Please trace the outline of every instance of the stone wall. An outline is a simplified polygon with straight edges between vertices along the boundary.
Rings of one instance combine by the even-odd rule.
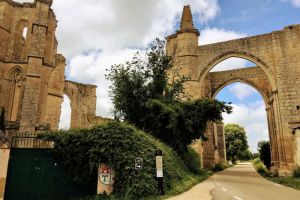
[[[272,153],[272,169],[280,174],[288,174],[297,166],[298,148],[296,144],[296,138],[292,131],[294,126],[300,127],[300,29],[300,25],[294,25],[288,26],[281,30],[266,34],[238,39],[212,44],[198,46],[199,32],[195,31],[191,18],[189,19],[190,27],[188,28],[180,27],[180,30],[167,38],[167,53],[174,58],[174,69],[178,69],[182,75],[190,76],[192,80],[185,85],[186,91],[195,99],[206,97],[214,97],[215,93],[224,86],[234,81],[241,81],[253,86],[261,93],[264,98],[266,106]],[[219,63],[231,57],[236,57],[248,60],[256,64],[258,68],[251,68],[233,72],[209,73],[212,68]],[[190,12],[190,9],[185,7],[183,15],[188,16],[185,12]],[[235,79],[229,78],[232,73]],[[254,73],[250,76],[250,70]]]
[[[56,16],[51,8],[52,0],[37,0],[33,3],[19,3],[9,0],[0,0],[0,106],[4,106],[6,113],[6,121],[7,127],[10,131],[31,132],[47,129],[57,130],[61,113],[61,105],[63,101],[63,95],[66,94],[70,97],[72,104],[72,117],[71,121],[72,127],[85,127],[90,125],[89,122],[95,121],[96,101],[96,86],[76,83],[65,80],[64,72],[65,74],[66,61],[63,55],[57,54],[57,41],[55,35],[57,24]],[[13,129],[8,126],[10,124],[18,124],[18,129]]]
[[[72,114],[71,112],[71,128],[81,128],[90,126],[95,119],[96,105],[96,86],[92,85],[87,85],[69,81],[66,81],[65,84],[64,93],[70,98]]]

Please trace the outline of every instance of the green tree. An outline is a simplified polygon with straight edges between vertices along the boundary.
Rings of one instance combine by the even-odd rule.
[[[236,124],[226,124],[224,130],[225,128],[225,136],[226,148],[226,152],[227,158],[233,162],[234,164],[237,159],[238,159],[238,155],[247,150],[248,150],[248,146],[246,133],[244,128]]]
[[[248,161],[252,159],[253,159],[253,155],[251,151],[248,149],[247,150],[241,151],[239,151],[237,155],[237,159],[243,161]]]
[[[271,157],[270,142],[268,141],[260,141],[258,144],[258,150],[260,154],[260,159],[269,170],[271,166]]]
[[[176,72],[172,71],[172,59],[165,52],[165,42],[158,39],[156,39],[150,46],[148,51],[144,54],[140,52],[136,53],[131,61],[126,62],[125,64],[113,65],[106,76],[112,83],[110,90],[111,97],[114,105],[114,113],[116,118],[126,121],[134,125],[140,129],[145,130],[173,147],[179,152],[183,152],[187,150],[187,145],[191,143],[194,139],[198,139],[202,137],[208,121],[216,121],[222,119],[222,112],[231,113],[231,107],[222,102],[215,100],[205,99],[183,102],[179,98],[185,96],[184,91],[184,82],[189,81],[188,77],[178,75]],[[168,78],[168,72],[174,75],[172,82]]]

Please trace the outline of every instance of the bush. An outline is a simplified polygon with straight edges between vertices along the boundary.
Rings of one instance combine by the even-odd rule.
[[[270,174],[269,170],[267,168],[259,159],[255,159],[253,163],[255,168],[257,172],[263,176],[269,176]]]
[[[201,168],[201,163],[200,159],[199,154],[192,149],[193,148],[188,148],[187,152],[182,155],[181,156],[181,157],[185,164],[191,172],[195,174],[200,175],[204,172],[203,171]]]
[[[293,176],[296,178],[300,178],[300,167],[298,167],[298,168],[294,170]]]
[[[260,163],[260,159],[259,158],[255,158],[252,162],[253,162],[254,166]]]
[[[217,163],[217,165],[216,163],[212,169],[213,172],[216,172],[221,171],[227,168],[228,166],[226,164],[222,163]]]
[[[79,184],[84,184],[88,181],[91,181],[97,174],[97,170],[99,163],[105,163],[110,165],[116,172],[116,179],[114,185],[114,196],[118,199],[126,198],[127,199],[140,199],[144,197],[157,194],[157,185],[155,177],[155,151],[159,149],[163,151],[164,173],[164,186],[166,191],[170,190],[174,182],[184,180],[192,175],[177,154],[172,149],[148,135],[126,124],[115,122],[111,122],[106,124],[100,125],[87,129],[52,132],[40,135],[42,139],[55,142],[55,153],[58,160],[67,170],[73,181]],[[134,163],[137,156],[143,158],[144,164],[144,169],[140,171],[134,170]],[[196,155],[190,152],[187,157],[187,160]],[[193,168],[195,164],[192,163],[190,167]]]

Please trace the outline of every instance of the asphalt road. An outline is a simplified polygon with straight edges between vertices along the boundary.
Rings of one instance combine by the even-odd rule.
[[[249,163],[243,163],[245,164],[240,164],[216,174],[211,177],[207,180],[197,185],[190,190],[178,196],[170,198],[169,200],[300,200],[300,191],[277,184],[269,181],[259,175],[255,170],[253,166]]]

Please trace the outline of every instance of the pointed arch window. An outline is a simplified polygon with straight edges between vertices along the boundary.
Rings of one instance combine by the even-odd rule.
[[[21,70],[18,66],[11,71],[9,78],[10,86],[11,91],[10,102],[9,118],[10,121],[17,121],[19,117],[20,106],[22,93],[21,94],[22,89],[23,75],[22,68]]]
[[[26,43],[28,36],[28,32],[29,22],[26,20],[20,20],[15,30],[14,43],[14,57],[16,61],[22,61],[24,58],[25,60],[26,47]]]

